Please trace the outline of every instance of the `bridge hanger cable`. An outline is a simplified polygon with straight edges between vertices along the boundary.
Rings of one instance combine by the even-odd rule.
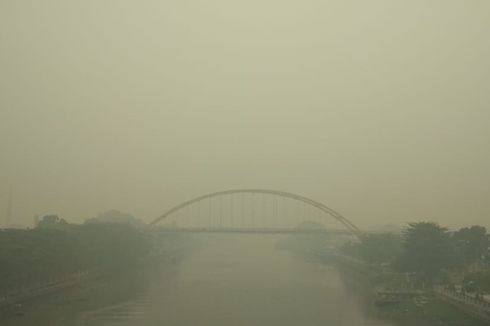
[[[230,190],[212,193],[197,197],[174,207],[163,214],[150,223],[150,226],[154,226],[161,221],[180,210],[200,201],[207,199],[211,199],[215,197],[220,197],[220,219],[222,219],[223,208],[222,202],[223,196],[235,194],[250,194],[254,197],[255,194],[266,194],[273,195],[284,198],[287,198],[302,202],[318,209],[329,215],[338,221],[356,236],[361,237],[363,233],[356,225],[336,211],[321,203],[300,195],[281,191],[262,189],[237,189],[233,190]],[[251,206],[252,212],[252,221],[255,222],[255,210],[252,204]]]

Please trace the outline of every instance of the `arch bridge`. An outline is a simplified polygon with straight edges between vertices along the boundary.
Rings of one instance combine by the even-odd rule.
[[[160,225],[159,230],[173,232],[217,232],[240,233],[326,233],[349,234],[360,238],[363,233],[355,224],[341,214],[322,203],[301,195],[282,191],[263,189],[232,189],[203,195],[184,202],[170,209],[151,222],[150,226]],[[310,221],[316,222],[315,226],[322,225],[331,220],[337,221],[343,226],[343,230],[311,227],[297,228],[299,222]],[[281,202],[286,200],[290,203],[285,204]]]

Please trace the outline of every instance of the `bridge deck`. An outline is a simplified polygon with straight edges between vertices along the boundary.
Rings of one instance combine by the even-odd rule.
[[[319,234],[326,235],[330,234],[339,235],[352,235],[352,232],[348,230],[334,230],[312,229],[301,229],[279,228],[216,228],[194,227],[179,228],[171,227],[168,228],[163,227],[152,230],[153,232],[172,233],[237,233],[260,234],[299,234],[312,235]]]

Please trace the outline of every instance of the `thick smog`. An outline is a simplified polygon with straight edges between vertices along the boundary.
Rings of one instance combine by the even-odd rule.
[[[64,1],[2,0],[0,4],[0,326],[249,326],[317,326],[481,326],[490,324],[490,63],[490,1],[431,0],[396,1],[390,0],[210,1],[104,0]]]

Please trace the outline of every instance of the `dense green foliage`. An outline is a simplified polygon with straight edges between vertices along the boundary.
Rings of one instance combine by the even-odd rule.
[[[442,270],[449,268],[456,263],[454,253],[454,244],[448,229],[442,227],[435,223],[429,222],[420,222],[418,223],[411,223],[408,228],[404,231],[404,249],[398,261],[399,266],[402,271],[414,273],[422,280],[431,280],[438,276]]]
[[[425,304],[418,304],[413,301],[407,301],[399,305],[394,305],[390,307],[385,307],[383,310],[378,312],[379,317],[386,319],[393,320],[397,326],[467,326],[488,326],[488,323],[475,318],[459,309],[456,309],[451,305],[436,299],[431,299]]]
[[[128,225],[120,224],[95,224],[73,225],[67,223],[55,216],[44,217],[35,230],[0,230],[0,290],[40,281],[83,270],[100,269],[123,270],[133,265],[150,250],[150,242],[142,232]]]
[[[479,271],[481,272],[470,273],[466,275],[464,283],[467,284],[473,283],[473,287],[481,290],[487,293],[490,293],[490,272],[486,271]]]
[[[370,263],[391,263],[402,253],[402,240],[399,235],[390,233],[384,233],[382,234],[378,234],[368,235],[362,238],[359,243],[347,243],[342,249],[344,253],[361,259]]]
[[[393,234],[380,234],[365,236],[359,242],[346,244],[342,249],[344,253],[361,259],[368,263],[381,264],[390,264],[396,270],[413,275],[415,280],[424,283],[431,283],[438,278],[440,280],[446,271],[459,271],[463,272],[471,267],[484,267],[490,259],[490,238],[485,228],[481,226],[475,226],[463,228],[455,232],[451,232],[447,229],[432,222],[420,222],[416,223],[410,223],[400,236]]]
[[[96,217],[86,220],[86,224],[94,223],[111,224],[127,224],[131,225],[135,227],[142,227],[143,223],[137,218],[130,214],[121,212],[117,210],[111,210],[100,214]]]
[[[46,214],[36,227],[41,228],[58,229],[62,229],[68,227],[68,224],[64,219],[60,218],[56,215],[47,215]]]
[[[0,289],[11,288],[22,284],[46,279],[81,269],[82,264],[77,255],[80,250],[80,246],[75,239],[71,237],[66,233],[55,230],[46,229],[28,230],[6,230],[0,231]]]
[[[485,227],[479,226],[473,226],[469,228],[465,227],[454,233],[453,237],[455,249],[455,254],[457,255],[458,263],[462,265],[466,265],[490,258],[489,252],[490,240],[490,235],[488,235]]]

